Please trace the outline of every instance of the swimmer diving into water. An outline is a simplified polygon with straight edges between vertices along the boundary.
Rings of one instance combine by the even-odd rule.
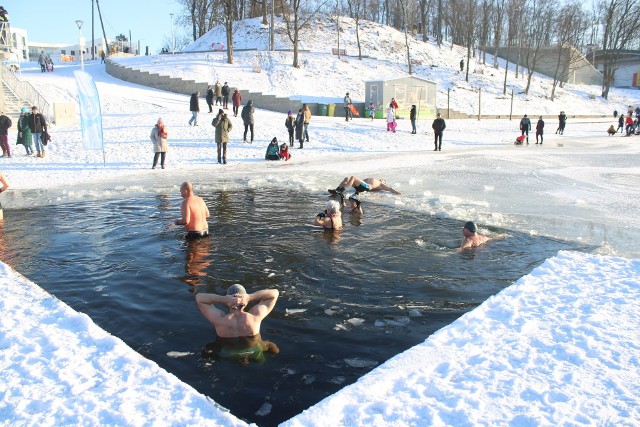
[[[396,195],[402,194],[387,185],[385,179],[373,178],[367,178],[362,180],[354,176],[349,177],[345,177],[335,190],[330,188],[328,192],[335,195],[344,193],[347,188],[354,187],[356,194],[372,191],[386,191]]]
[[[208,208],[202,198],[194,194],[191,182],[183,182],[180,188],[181,196],[184,199],[181,206],[181,218],[175,221],[175,225],[184,225],[187,230],[186,238],[196,238],[205,237],[209,235],[207,219],[209,216]]]

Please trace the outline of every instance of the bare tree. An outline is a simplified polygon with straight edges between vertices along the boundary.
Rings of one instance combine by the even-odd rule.
[[[355,29],[356,39],[358,51],[358,57],[361,61],[362,57],[362,52],[360,39],[359,34],[359,28],[361,16],[363,11],[366,0],[347,0],[347,3],[350,17],[354,20],[355,24]]]
[[[640,29],[640,0],[602,0],[599,5],[600,15],[603,19],[603,39],[602,54],[603,74],[602,97],[607,99],[609,92],[614,80],[615,74],[618,68],[618,62],[621,52],[626,49],[631,49],[631,42],[637,40]]]
[[[556,52],[556,57],[554,61],[556,65],[553,76],[552,91],[550,97],[552,101],[555,100],[556,88],[568,79],[569,71],[582,57],[573,46],[579,46],[582,44],[581,40],[584,36],[589,24],[587,16],[578,0],[575,0],[571,3],[567,4],[560,9],[555,24],[556,41],[557,45]]]
[[[507,88],[507,82],[509,66],[509,55],[513,40],[516,38],[517,31],[517,27],[519,24],[520,19],[519,17],[520,11],[518,2],[510,2],[507,6],[506,12],[507,18],[507,32],[506,36],[507,40],[507,49],[505,58],[506,60],[505,70],[505,74],[503,86],[503,94],[507,95],[506,94]]]
[[[528,15],[529,19],[523,35],[524,43],[527,47],[524,53],[524,63],[528,72],[525,94],[529,94],[532,76],[536,67],[541,49],[545,46],[548,35],[552,30],[553,19],[557,12],[554,0],[532,0]]]
[[[299,57],[299,51],[300,33],[308,26],[310,21],[329,0],[321,1],[318,6],[316,2],[316,9],[305,10],[311,7],[311,0],[290,0],[288,4],[285,2],[282,3],[282,14],[286,27],[287,34],[289,39],[293,45],[293,66],[297,68],[300,66]]]
[[[503,20],[505,12],[505,0],[497,0],[495,8],[492,15],[492,22],[494,30],[494,35],[493,42],[494,46],[493,63],[494,68],[498,69],[498,56],[497,52],[499,47],[501,43],[503,24]]]
[[[215,25],[214,0],[180,0],[180,2],[184,7],[186,11],[186,16],[192,28],[192,36],[194,41],[196,40],[210,30]]]

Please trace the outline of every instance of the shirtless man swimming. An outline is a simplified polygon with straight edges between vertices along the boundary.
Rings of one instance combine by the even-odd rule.
[[[250,337],[259,333],[261,322],[273,309],[279,296],[279,291],[275,289],[266,289],[247,295],[245,288],[237,283],[228,288],[225,296],[207,293],[198,293],[195,298],[200,310],[206,319],[214,326],[217,336],[226,338],[239,337]],[[213,305],[218,303],[224,305],[229,309],[228,314]],[[248,311],[243,311],[250,302],[258,302]]]
[[[279,295],[278,289],[267,289],[248,294],[243,286],[235,284],[228,288],[225,296],[208,293],[197,293],[196,302],[201,312],[208,321],[214,326],[217,337],[216,342],[207,346],[203,352],[203,356],[217,356],[237,359],[246,364],[249,360],[262,361],[264,351],[279,352],[279,348],[273,343],[269,341],[262,341],[260,335],[261,322],[274,308]],[[225,305],[228,309],[228,313],[217,307],[213,304]],[[248,304],[254,302],[258,302],[248,311],[244,311]]]
[[[371,191],[387,191],[399,196],[401,193],[386,185],[386,181],[384,179],[374,178],[367,178],[362,180],[354,176],[350,177],[345,177],[343,180],[335,190],[331,189],[328,190],[330,194],[340,194],[344,193],[345,189],[352,187],[355,189],[356,194]]]
[[[460,250],[468,249],[477,247],[493,239],[483,235],[477,234],[477,227],[475,223],[471,221],[465,223],[463,230],[463,234],[464,238],[460,247]]]
[[[208,208],[202,198],[194,194],[191,182],[185,182],[181,185],[180,190],[183,200],[181,207],[181,218],[175,221],[175,225],[184,225],[187,230],[186,238],[196,238],[205,237],[209,235],[207,219],[209,216]]]

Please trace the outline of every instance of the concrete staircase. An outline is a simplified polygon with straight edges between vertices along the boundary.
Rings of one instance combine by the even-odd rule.
[[[6,83],[2,82],[2,91],[4,99],[4,114],[12,120],[13,125],[15,127],[20,114],[20,110],[23,106],[30,109],[31,105],[26,101],[19,99],[12,90],[8,87]]]

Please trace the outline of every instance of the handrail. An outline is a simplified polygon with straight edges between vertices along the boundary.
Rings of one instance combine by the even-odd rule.
[[[45,118],[48,123],[50,123],[51,109],[50,104],[45,99],[29,82],[20,80],[6,65],[0,63],[0,74],[2,79],[20,100],[27,100],[32,106],[37,106],[39,111]]]

